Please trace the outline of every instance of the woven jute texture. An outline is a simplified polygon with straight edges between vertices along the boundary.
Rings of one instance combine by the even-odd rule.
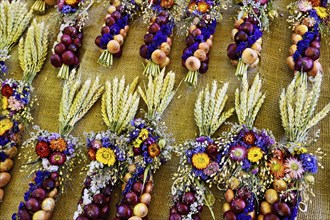
[[[193,109],[198,92],[207,84],[214,80],[230,83],[229,96],[226,109],[234,105],[234,91],[239,85],[238,79],[234,76],[235,68],[230,63],[226,56],[226,48],[231,41],[230,34],[233,27],[233,18],[236,14],[237,8],[231,8],[223,12],[223,20],[218,24],[214,38],[214,43],[210,55],[209,71],[199,77],[198,87],[192,90],[182,83],[173,101],[168,108],[163,117],[169,129],[176,139],[177,145],[185,140],[196,137],[197,131],[193,116]],[[292,79],[293,75],[285,63],[291,41],[291,33],[286,22],[287,14],[286,10],[287,0],[277,1],[277,6],[281,15],[271,26],[270,31],[263,36],[263,46],[261,62],[255,71],[250,73],[250,81],[257,71],[261,73],[264,82],[263,91],[267,92],[266,100],[255,123],[255,127],[271,129],[278,140],[283,139],[284,132],[281,126],[278,104],[279,94],[289,83]],[[95,4],[89,11],[90,17],[84,29],[83,49],[81,55],[81,63],[78,73],[82,79],[99,76],[104,82],[115,77],[125,76],[129,83],[138,75],[142,84],[147,81],[142,75],[143,68],[142,61],[139,55],[139,48],[143,43],[143,38],[147,27],[139,20],[134,21],[124,45],[122,58],[114,61],[114,65],[111,69],[100,66],[97,62],[100,52],[94,43],[95,37],[99,34],[107,8],[100,4]],[[56,77],[58,71],[49,64],[50,51],[45,66],[33,82],[35,88],[34,93],[38,99],[38,105],[34,106],[33,112],[34,122],[42,128],[54,132],[58,132],[58,114],[63,82]],[[170,192],[172,183],[171,174],[175,171],[179,160],[174,155],[172,160],[165,164],[161,168],[155,175],[155,185],[152,200],[149,211],[149,220],[164,220],[168,218],[170,203]],[[322,160],[325,169],[320,169],[316,177],[315,192],[316,196],[308,207],[308,213],[299,213],[299,219],[330,219],[330,161],[329,156]],[[8,220],[17,209],[19,202],[23,200],[24,193],[28,188],[29,177],[25,174],[18,171],[24,161],[18,161],[16,156],[11,182],[5,189],[6,194],[4,200],[0,205],[0,220]],[[58,199],[53,215],[53,219],[61,220],[72,219],[82,188],[82,184],[85,176],[79,174],[81,167],[76,165],[73,175],[72,189],[70,189]],[[100,101],[99,101],[77,125],[72,135],[80,136],[84,141],[83,132],[107,130],[102,121],[100,114]],[[321,59],[325,74],[318,109],[326,105],[330,100],[330,48],[325,39],[322,40]],[[176,72],[176,86],[186,76],[186,69],[181,66],[181,54],[185,46],[183,37],[174,36],[171,56],[171,63],[168,69]],[[310,150],[320,147],[330,155],[330,118],[328,117],[318,125],[317,129],[321,129],[321,136],[319,140]],[[58,32],[58,17],[54,9],[47,11],[47,15],[37,16],[37,21],[44,21],[49,25],[51,33],[51,40],[50,45],[52,46]],[[13,78],[20,79],[22,71],[18,63],[18,52],[16,47],[11,54],[12,58],[8,61],[9,71]],[[222,219],[223,193],[214,188],[212,190],[216,198],[214,209],[216,219]],[[115,215],[115,205],[120,195],[120,190],[118,186],[111,203],[111,213],[108,219],[113,219]],[[202,219],[212,219],[209,210],[205,207],[202,215]],[[216,137],[229,127],[223,126],[216,134]],[[234,116],[228,121],[237,122],[237,118]],[[29,137],[26,132],[25,139]],[[141,104],[142,109],[146,106]]]

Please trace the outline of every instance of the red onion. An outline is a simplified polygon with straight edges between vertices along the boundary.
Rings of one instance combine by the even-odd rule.
[[[44,200],[46,197],[46,191],[42,188],[38,188],[36,189],[31,193],[31,197],[38,199],[40,201]]]
[[[181,220],[182,219],[181,215],[175,213],[171,213],[173,214],[170,214],[169,220]]]
[[[78,52],[78,49],[75,44],[71,44],[68,46],[68,50],[74,52],[74,53]]]
[[[67,46],[71,44],[72,43],[72,39],[69,35],[65,34],[63,34],[61,38],[61,42]]]
[[[72,37],[73,37],[77,36],[78,32],[78,30],[73,26],[67,26],[69,27],[65,27],[63,31],[63,33]]]
[[[75,56],[73,52],[71,51],[67,51],[63,53],[62,56],[63,63],[70,66],[70,65],[74,65],[75,63]],[[64,160],[65,155],[64,157],[62,157]]]
[[[199,28],[195,28],[197,29],[194,29],[191,33],[193,37],[195,37],[201,35],[201,30]]]
[[[53,66],[57,68],[62,66],[63,63],[60,56],[57,54],[53,54],[50,58],[50,62]]]
[[[253,33],[254,29],[254,28],[253,24],[247,21],[244,22],[240,25],[238,29],[240,30],[238,31],[243,31],[247,33],[249,35],[251,35]]]
[[[183,196],[183,201],[184,203],[189,205],[195,202],[196,200],[196,198],[193,192],[185,192]]]
[[[94,42],[96,45],[96,46],[101,47],[100,40],[101,42],[101,36],[97,36]]]
[[[154,24],[151,24],[148,30],[148,32],[152,34],[156,34],[160,29],[160,26],[156,23],[152,23]]]
[[[223,215],[224,220],[236,220],[236,216],[234,212],[231,210],[227,210],[229,211],[226,211]]]
[[[313,61],[317,60],[320,56],[320,50],[316,48],[312,47],[308,47],[305,51],[304,54],[305,56],[310,57]]]
[[[84,214],[89,218],[90,218],[94,219],[99,217],[100,213],[100,209],[99,208],[96,204],[91,203],[86,205],[85,205],[83,209],[84,210]]]
[[[179,202],[176,206],[178,213],[182,215],[187,215],[189,212],[190,211],[189,206],[181,202]]]
[[[244,208],[245,208],[246,204],[244,200],[240,198],[237,198],[233,199],[233,200],[230,205],[231,209],[232,210],[236,213],[239,213],[243,212]]]
[[[117,217],[118,217],[122,219],[127,219],[131,217],[133,213],[133,212],[130,206],[126,205],[127,204],[123,204],[117,207]]]
[[[41,205],[39,201],[38,200],[34,198],[29,198],[31,199],[28,199],[25,205],[27,209],[31,211],[32,212],[36,212],[41,209]]]
[[[280,220],[280,219],[276,214],[272,213],[269,213],[265,215],[264,216],[263,220]]]
[[[55,187],[55,183],[54,181],[50,179],[47,179],[42,182],[42,186],[45,190],[50,191],[54,189]]]
[[[108,17],[106,20],[106,24],[107,26],[111,26],[115,23],[115,19],[112,17]]]
[[[188,35],[185,40],[186,46],[189,46],[195,43],[195,39],[192,35]]]
[[[107,26],[105,26],[101,28],[101,32],[102,36],[104,34],[110,33],[110,28]]]
[[[272,209],[273,207],[273,212],[274,212],[283,217],[287,217],[291,216],[291,210],[289,206],[284,202],[277,202],[273,204]]]
[[[106,204],[106,197],[102,194],[97,194],[93,196],[93,202],[98,205],[103,206]]]
[[[307,57],[302,57],[300,58],[295,62],[295,66],[294,67],[296,71],[310,72],[308,71],[312,70],[313,66],[313,60],[311,58]]]
[[[148,46],[144,44],[144,45],[141,46],[139,52],[141,57],[145,59],[149,58],[148,57]],[[139,148],[134,147],[133,150],[135,155],[141,154],[141,149]]]
[[[124,199],[125,203],[129,204],[130,205],[136,205],[139,201],[139,199],[136,193],[134,192],[129,192],[125,195]]]
[[[312,41],[310,44],[310,47],[313,47],[317,49],[320,49],[320,42],[318,41],[314,41],[316,40]]]
[[[233,60],[237,60],[238,58],[237,54],[236,53],[237,45],[236,43],[232,43],[228,45],[227,50],[227,55],[229,59]]]
[[[18,212],[18,216],[20,220],[32,220],[32,216],[31,215],[27,210],[23,209],[24,210],[19,210]]]
[[[149,33],[148,33],[144,35],[144,42],[147,44],[151,44],[153,40],[154,36],[153,34]]]
[[[243,31],[239,31],[235,34],[234,39],[237,44],[243,41],[247,41],[248,37],[248,35]]]
[[[136,182],[135,184],[134,182],[132,189],[135,193],[140,194],[142,191],[143,193],[143,184],[140,182]]]
[[[54,48],[55,53],[59,55],[60,55],[66,51],[66,46],[61,42],[57,44]]]

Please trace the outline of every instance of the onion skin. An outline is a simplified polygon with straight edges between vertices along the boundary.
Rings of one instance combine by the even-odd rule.
[[[156,50],[151,54],[151,58],[153,62],[159,65],[163,63],[165,61],[166,57],[166,55],[162,50],[158,49]]]
[[[0,172],[0,188],[4,187],[5,186],[9,183],[11,179],[11,175],[7,172]]]
[[[286,62],[290,69],[292,70],[296,69],[294,68],[295,64],[294,60],[292,56],[288,56],[290,57],[287,57]]]
[[[258,55],[256,51],[250,48],[247,48],[243,51],[242,56],[242,61],[247,64],[249,64],[249,65],[254,63],[258,59]]]
[[[200,68],[201,64],[201,63],[199,59],[193,56],[189,56],[191,57],[188,57],[185,63],[188,70],[192,71],[196,71]]]

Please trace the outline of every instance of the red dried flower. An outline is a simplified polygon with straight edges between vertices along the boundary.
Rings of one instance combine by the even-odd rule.
[[[94,160],[92,161],[96,160],[96,150],[91,148],[88,150],[88,154],[91,160]]]
[[[44,158],[48,157],[50,155],[51,151],[50,147],[49,149],[49,144],[47,142],[41,141],[37,143],[36,148],[36,152],[39,157]]]
[[[7,84],[3,86],[1,90],[1,94],[4,96],[9,97],[13,94],[13,88],[11,87]]]
[[[243,140],[246,144],[253,145],[255,141],[255,137],[253,133],[252,132],[249,132],[245,133],[245,134],[243,138]]]

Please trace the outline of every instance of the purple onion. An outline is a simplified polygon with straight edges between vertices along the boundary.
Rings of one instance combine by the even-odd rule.
[[[235,34],[234,38],[236,43],[238,44],[238,43],[247,41],[248,37],[248,35],[243,31],[239,31]]]
[[[38,188],[36,189],[31,193],[31,197],[38,199],[40,201],[44,200],[46,197],[46,191],[42,188]]]
[[[182,215],[187,215],[189,212],[190,211],[189,206],[181,202],[179,202],[176,206],[178,213]]]
[[[148,46],[144,44],[144,45],[141,46],[139,50],[139,53],[142,58],[147,59],[148,57]],[[138,148],[134,147],[133,150],[135,155],[140,154],[141,152],[141,150],[138,152],[135,151],[141,148]]]
[[[139,199],[136,193],[134,192],[129,192],[125,195],[124,199],[125,203],[129,204],[130,205],[134,205],[132,206],[136,205],[139,201]]]
[[[181,215],[176,213],[171,213],[173,214],[170,214],[169,220],[181,220],[182,219]]]
[[[229,59],[233,60],[237,60],[238,58],[238,57],[236,53],[237,45],[236,43],[232,43],[228,45],[227,50],[227,55]]]
[[[312,70],[313,66],[313,60],[311,58],[307,57],[301,57],[295,62],[295,66],[294,67],[296,71],[310,72],[308,71]]]
[[[35,212],[36,212],[41,209],[41,204],[38,200],[34,198],[29,198],[31,199],[28,199],[25,205],[28,210],[34,213]]]
[[[108,17],[106,20],[106,25],[110,27],[111,26],[115,23],[115,19],[112,17]]]
[[[226,211],[223,215],[224,220],[236,220],[236,216],[234,212],[231,210],[227,210],[229,211]]]
[[[67,51],[63,53],[62,56],[63,63],[70,66],[71,65],[75,65],[75,56],[73,52],[71,51]],[[64,160],[65,155],[62,157]]]
[[[65,45],[67,46],[71,44],[72,43],[72,39],[71,36],[67,35],[68,34],[63,34],[61,38],[61,42]]]
[[[195,202],[196,200],[196,198],[193,192],[185,192],[183,196],[183,201],[184,203],[189,205]]]
[[[60,56],[57,54],[53,54],[50,58],[50,62],[53,66],[57,68],[61,67],[63,63]]]
[[[310,57],[313,61],[317,60],[320,56],[320,50],[316,48],[312,47],[308,47],[305,51],[304,54],[306,57]]]
[[[130,206],[126,205],[127,204],[123,204],[117,207],[117,217],[118,217],[122,219],[127,219],[131,217],[133,213],[133,212]]]
[[[84,214],[89,218],[90,218],[94,219],[99,217],[100,213],[100,209],[99,208],[96,204],[91,203],[86,205],[85,205],[83,209],[84,210]]]
[[[121,17],[121,13],[118,11],[114,11],[113,13],[112,11],[111,17],[115,19],[116,21],[120,19]]]
[[[249,35],[251,35],[253,33],[254,29],[254,28],[253,24],[247,21],[246,21],[242,23],[238,28],[239,31],[243,31]]]
[[[55,53],[59,55],[63,54],[66,50],[66,46],[61,42],[57,44],[54,48]]]
[[[69,27],[65,27],[63,31],[63,33],[72,37],[73,37],[77,36],[78,32],[77,28],[76,28],[73,26],[67,26]]]

